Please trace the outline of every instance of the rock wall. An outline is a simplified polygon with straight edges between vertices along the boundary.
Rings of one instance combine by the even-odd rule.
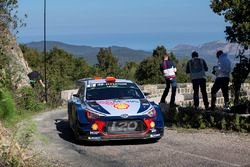
[[[23,54],[19,46],[16,41],[15,36],[14,38],[8,30],[4,30],[6,31],[1,32],[0,38],[1,52],[0,56],[5,56],[3,57],[7,59],[8,65],[7,63],[5,67],[6,69],[7,67],[6,72],[10,73],[12,85],[14,88],[18,89],[25,86],[29,86],[29,79],[27,76],[28,73],[32,71],[31,70],[28,65],[23,56]]]

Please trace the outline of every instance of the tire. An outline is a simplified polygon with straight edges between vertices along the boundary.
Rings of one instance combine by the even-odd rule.
[[[75,140],[78,142],[80,142],[79,127],[79,123],[78,120],[75,120],[75,124],[74,122],[73,127],[74,131],[73,129]]]
[[[72,113],[72,109],[71,107],[71,112],[68,112],[68,120],[70,128],[72,129],[74,125],[73,124]]]
[[[157,143],[160,139],[161,138],[156,138],[149,140],[153,143]]]

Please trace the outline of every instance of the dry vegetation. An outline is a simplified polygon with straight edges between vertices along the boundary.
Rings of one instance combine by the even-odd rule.
[[[17,134],[20,133],[16,131],[12,132],[9,130],[3,127],[1,123],[0,124],[0,167],[12,166],[14,167],[18,166],[19,167],[39,166],[38,165],[36,161],[36,154],[32,153],[32,150],[26,145],[21,145],[18,143]],[[22,135],[21,139],[22,138],[25,140],[29,140],[28,137],[29,139],[28,133],[21,133]]]
[[[15,163],[17,167],[18,166],[23,166],[25,165],[28,158],[24,153],[22,149],[14,139],[13,135],[6,129],[0,124],[0,162],[0,166],[15,166]],[[18,164],[16,164],[17,162]]]

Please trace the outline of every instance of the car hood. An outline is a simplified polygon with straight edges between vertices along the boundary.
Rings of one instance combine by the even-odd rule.
[[[108,116],[120,116],[124,114],[125,114],[128,116],[132,116],[141,115],[150,108],[152,107],[150,103],[145,99],[128,99],[124,100],[104,100],[90,101],[86,103],[88,104],[90,111],[91,109],[104,114]]]

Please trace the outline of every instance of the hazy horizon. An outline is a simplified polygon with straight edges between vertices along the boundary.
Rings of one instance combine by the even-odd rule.
[[[66,38],[63,36],[52,36],[49,38],[47,38],[47,41],[55,41],[73,45],[99,47],[103,47],[116,46],[127,47],[133,49],[137,49],[142,50],[151,51],[160,45],[164,45],[167,48],[171,49],[178,45],[186,44],[196,46],[206,43],[214,41],[221,41],[226,42],[226,40],[218,37],[218,39],[211,38],[210,32],[206,34],[192,33],[187,34],[183,33],[177,33],[182,34],[179,40],[176,36],[173,40],[174,34],[170,33],[165,33],[163,34],[135,34],[121,35],[117,34],[111,35],[113,34],[108,34],[88,35],[82,35],[83,37],[82,39],[76,40],[75,37],[80,35],[73,35],[64,40]],[[43,41],[43,39],[39,39],[35,37],[30,36],[29,38],[21,40],[23,41],[17,40],[21,43],[26,43]],[[109,38],[109,41],[107,42],[106,38]],[[162,42],[158,42],[160,38]]]
[[[197,45],[212,41],[225,40],[225,36],[224,32],[226,24],[223,17],[215,14],[210,8],[210,0],[191,0],[187,1],[183,0],[135,0],[137,1],[128,0],[124,1],[120,0],[110,0],[106,1],[100,0],[90,1],[74,0],[70,1],[60,0],[47,1],[47,40],[58,41],[78,45],[86,45],[96,47],[105,47],[115,45],[132,48],[132,49],[151,50],[158,45],[163,45],[168,48],[172,48],[179,44],[184,44]],[[34,1],[24,0],[19,0],[19,6],[18,10],[21,18],[25,13],[29,17],[23,21],[27,22],[27,26],[21,29],[18,35],[18,42],[27,43],[34,41],[39,41],[43,40],[43,0]]]

